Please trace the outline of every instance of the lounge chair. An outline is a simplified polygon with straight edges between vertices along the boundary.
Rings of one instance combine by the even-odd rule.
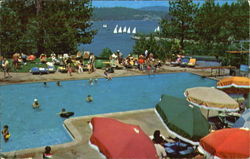
[[[249,66],[247,65],[240,65],[240,75],[243,76],[248,76],[249,70]]]
[[[49,73],[55,73],[56,72],[56,68],[53,66],[48,66],[48,68],[47,68]]]
[[[165,148],[165,150],[170,158],[171,157],[177,158],[186,156],[190,155],[194,152],[194,148],[190,145],[179,141],[177,142],[172,142],[164,144]]]
[[[171,62],[172,67],[173,66],[177,66],[180,65],[182,60],[181,57],[178,57],[175,62]]]
[[[33,74],[48,74],[49,72],[47,68],[36,67],[32,67],[34,68],[31,68],[30,72]]]
[[[189,58],[186,58],[182,59],[182,60],[180,64],[181,67],[186,67],[189,62]]]
[[[196,63],[196,59],[195,58],[191,58],[187,64],[187,66],[191,67],[195,67]]]

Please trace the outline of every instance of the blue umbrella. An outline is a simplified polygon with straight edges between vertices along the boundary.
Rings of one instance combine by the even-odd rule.
[[[246,110],[242,113],[242,114],[240,118],[237,120],[233,126],[233,128],[242,128],[240,127],[250,128],[250,108]]]

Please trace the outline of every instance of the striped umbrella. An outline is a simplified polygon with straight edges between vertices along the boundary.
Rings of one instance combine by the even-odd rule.
[[[196,87],[192,88],[189,88],[185,90],[184,94],[186,97],[187,101],[196,106],[206,109],[210,110],[227,111],[238,111],[239,109],[239,104],[232,98],[224,92],[219,90],[215,88],[207,87]]]
[[[250,92],[250,78],[246,77],[240,77],[236,76],[234,77],[229,77],[221,79],[217,84],[217,88],[224,91],[224,92],[229,93],[246,94]]]

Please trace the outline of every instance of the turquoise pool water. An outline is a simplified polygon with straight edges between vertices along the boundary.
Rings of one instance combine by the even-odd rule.
[[[81,116],[105,113],[126,111],[150,108],[153,108],[160,99],[161,94],[167,94],[184,98],[183,93],[186,88],[198,86],[215,86],[216,81],[198,76],[190,73],[171,73],[167,74],[163,74],[150,76],[143,76],[121,77],[115,78],[111,81],[107,81],[106,79],[98,79],[97,83],[90,86],[87,80],[65,81],[61,82],[63,86],[61,87],[56,86],[56,82],[48,82],[48,86],[46,89],[42,83],[17,84],[11,85],[0,86],[1,129],[5,124],[9,125],[11,136],[10,140],[6,143],[1,139],[1,151],[5,152],[48,145],[59,144],[72,141],[71,137],[68,134],[63,127],[63,119],[59,117],[56,113],[60,112],[61,108],[66,108],[66,110],[75,112],[75,116]],[[37,110],[32,109],[32,103],[34,98],[38,98],[41,105],[41,109]],[[86,103],[85,99],[88,94],[92,95],[95,100],[91,103]]]

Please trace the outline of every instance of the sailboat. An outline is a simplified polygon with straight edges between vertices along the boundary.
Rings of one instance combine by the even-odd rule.
[[[116,26],[113,32],[115,34],[119,33],[117,31],[117,27],[119,26]]]
[[[119,27],[118,33],[122,33],[122,27]]]
[[[126,33],[127,32],[126,25],[123,29],[123,33]]]
[[[158,26],[159,27],[155,28],[154,32],[159,32],[160,31],[160,27]]]
[[[131,33],[130,28],[130,26],[127,30],[127,33],[130,34]]]
[[[134,34],[136,34],[136,28],[135,26],[132,32]]]
[[[102,26],[103,28],[107,28],[109,26],[107,24],[103,24]]]

